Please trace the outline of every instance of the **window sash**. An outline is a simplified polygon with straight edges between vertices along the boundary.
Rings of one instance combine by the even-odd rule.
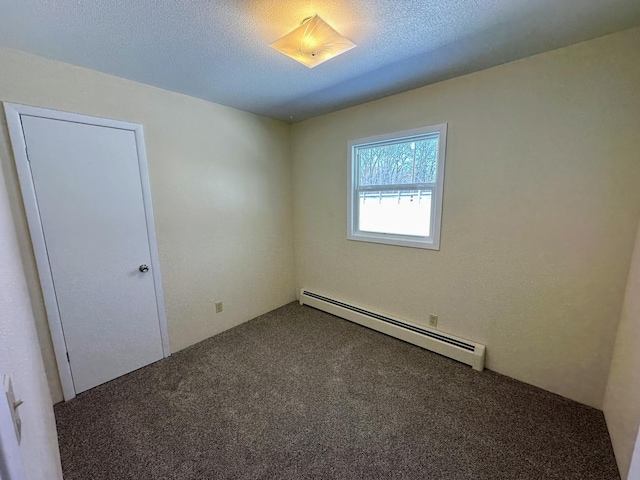
[[[366,188],[370,187],[375,190],[385,188],[389,186],[400,185],[405,185],[420,186],[426,188],[431,187],[435,187],[438,181],[437,174],[438,176],[439,166],[436,170],[436,175],[435,182],[429,183],[397,184],[385,184],[360,186],[360,171],[361,167],[360,160],[360,154],[361,150],[367,150],[372,148],[399,145],[403,145],[430,140],[438,140],[438,149],[440,148],[441,132],[432,132],[430,133],[391,139],[354,145],[352,152],[355,162],[355,188]],[[439,154],[437,160],[440,161]],[[416,189],[424,189],[422,188],[413,188]]]
[[[395,191],[418,190],[430,190],[438,188],[436,183],[421,183],[419,184],[395,184],[373,185],[369,185],[363,186],[357,185],[354,190],[361,191]]]
[[[375,147],[380,147],[403,144],[416,142],[437,139],[439,140],[441,136],[440,132],[431,132],[433,133],[420,134],[407,136],[385,140],[369,142],[361,144],[355,146],[356,153],[359,154],[359,150]]]
[[[353,203],[353,211],[354,219],[352,228],[354,233],[373,237],[377,236],[425,240],[430,242],[433,238],[434,229],[435,225],[436,201],[437,188],[435,184],[430,184],[423,188],[405,188],[408,186],[402,183],[401,188],[397,185],[382,186],[385,188],[373,189],[376,191],[411,191],[420,190],[423,192],[430,192],[431,198],[429,236],[410,235],[394,233],[376,232],[372,232],[364,230],[360,230],[360,193],[366,193],[372,190],[367,187],[362,187],[354,188]]]

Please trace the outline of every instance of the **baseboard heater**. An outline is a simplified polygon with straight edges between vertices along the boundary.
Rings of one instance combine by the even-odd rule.
[[[407,321],[373,312],[369,310],[318,294],[302,288],[300,298],[300,304],[310,306],[380,332],[413,344],[471,366],[475,370],[482,371],[484,367],[485,355],[485,346],[429,328],[417,325]]]

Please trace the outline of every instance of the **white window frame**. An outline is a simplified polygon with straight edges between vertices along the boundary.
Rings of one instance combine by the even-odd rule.
[[[396,132],[348,141],[348,213],[347,238],[351,240],[410,247],[436,250],[440,250],[440,241],[446,146],[447,123]],[[361,147],[370,147],[379,144],[408,142],[419,137],[435,133],[439,133],[437,168],[437,178],[435,183],[361,186],[357,184],[359,177],[358,172],[357,149]],[[368,190],[430,190],[432,195],[430,236],[424,237],[394,234],[366,232],[358,230],[359,220],[359,193]]]

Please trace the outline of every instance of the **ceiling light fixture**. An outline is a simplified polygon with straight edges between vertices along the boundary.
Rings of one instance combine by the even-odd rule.
[[[275,49],[308,67],[312,68],[357,46],[335,30],[317,15],[303,19],[300,26],[290,32],[274,42],[270,46]]]

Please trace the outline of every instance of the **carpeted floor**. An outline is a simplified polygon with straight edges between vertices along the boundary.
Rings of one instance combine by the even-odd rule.
[[[55,406],[65,480],[136,479],[456,479],[606,480],[619,478],[602,412],[489,371],[475,372],[469,367],[319,311],[292,303],[144,368],[82,394],[70,402]]]

